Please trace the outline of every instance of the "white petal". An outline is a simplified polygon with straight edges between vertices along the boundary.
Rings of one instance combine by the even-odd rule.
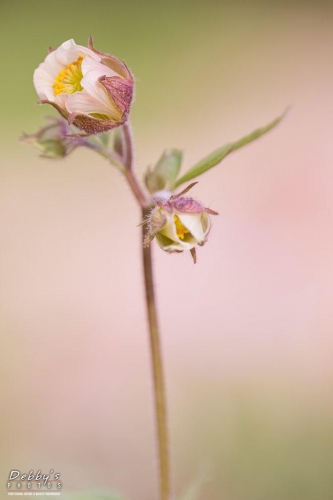
[[[41,64],[35,71],[33,77],[33,82],[37,93],[40,99],[45,99],[54,100],[54,94],[52,86],[55,80],[43,67]]]
[[[58,94],[54,99],[54,101],[58,106],[66,111],[66,103],[69,96],[67,94],[61,93],[62,94]]]
[[[55,101],[54,91],[52,86],[60,72],[69,64],[76,61],[80,56],[82,57],[89,56],[90,59],[100,61],[100,57],[95,54],[94,52],[87,48],[76,44],[73,40],[68,40],[55,50],[48,54],[43,63],[41,63],[34,73],[33,79],[34,85],[38,94],[41,99],[47,99],[51,101]]]
[[[90,96],[89,102],[98,108],[98,112],[95,108],[89,111],[85,111],[85,113],[101,113],[115,120],[120,120],[121,116],[121,113],[109,96],[106,90],[98,80],[99,75],[95,70],[91,70],[81,79],[81,84],[84,89],[84,91],[80,93],[75,93],[70,96],[67,102],[67,109],[71,112],[77,112],[75,106],[84,104],[84,100],[79,96],[83,94],[84,98]],[[71,109],[68,108],[69,105]],[[82,113],[83,109],[81,109]]]
[[[173,215],[165,210],[163,212],[167,218],[167,222],[161,231],[159,231],[161,234],[167,237],[171,240],[175,242],[180,243],[181,241],[177,234],[176,228],[174,220]]]
[[[97,78],[104,76],[104,75],[108,77],[118,76],[120,75],[107,66],[101,63],[97,60],[91,58],[87,56],[83,59],[81,67],[83,75],[84,77],[88,72],[89,71],[94,70],[98,76]]]
[[[170,242],[170,244],[165,244],[165,242],[163,239],[163,235],[161,238],[159,234],[157,234],[156,237],[157,242],[162,249],[166,251],[172,252],[175,251],[181,251],[190,250],[196,246],[196,242],[189,243],[184,241],[180,241],[179,243],[175,242]]]
[[[44,62],[39,65],[39,68],[44,70],[45,72],[49,74],[53,81],[56,78],[60,71],[64,69],[65,65],[61,64],[57,59],[56,55],[56,51],[54,51],[47,55],[47,56],[44,61]]]
[[[169,245],[166,249],[170,251],[172,250],[175,251],[175,250],[188,251],[195,247],[197,244],[197,242],[191,242],[181,241],[181,243],[179,244],[175,244]]]
[[[77,92],[71,95],[67,96],[66,105],[67,110],[71,113],[84,114],[90,114],[94,113],[101,114],[105,115],[110,118],[113,118],[110,112],[110,107],[105,107],[104,103],[90,95],[89,93],[84,90],[81,92]]]
[[[205,237],[207,236],[211,228],[211,221],[209,216],[207,212],[203,212],[201,215],[202,221],[202,225]]]
[[[172,241],[172,245],[176,245],[177,248],[181,248],[183,250],[188,250],[192,248],[198,244],[198,241],[190,234],[185,234],[183,240],[178,237],[176,226],[173,218],[173,214],[170,214],[171,219],[169,223],[165,225],[165,226],[159,233],[164,236],[168,238]]]
[[[201,218],[202,214],[177,213],[177,215],[182,223],[190,232],[192,236],[196,239],[198,243],[205,242],[205,236],[204,232]]]
[[[48,59],[53,53],[56,60],[62,67],[66,67],[69,64],[75,61],[80,57],[84,57],[88,55],[93,59],[100,60],[100,57],[91,50],[81,45],[77,45],[73,39],[70,39],[59,46],[56,50],[52,52],[46,57],[45,61],[46,63]]]
[[[97,79],[101,76],[96,70],[91,70],[82,78],[81,83],[82,86],[90,95],[104,103],[106,107],[108,106],[111,101],[108,95],[106,90],[103,86]]]

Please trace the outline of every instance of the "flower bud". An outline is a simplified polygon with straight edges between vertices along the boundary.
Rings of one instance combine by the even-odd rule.
[[[202,246],[206,242],[211,226],[209,214],[214,215],[218,215],[212,209],[206,208],[200,203],[192,198],[183,196],[196,182],[177,195],[164,191],[156,192],[153,198],[156,204],[146,220],[148,228],[145,241],[147,247],[155,236],[158,244],[164,251],[171,252],[181,252],[185,250],[190,250],[195,263],[196,262],[195,249],[197,245]]]
[[[50,159],[62,158],[68,155],[77,147],[83,144],[83,138],[68,135],[73,133],[72,131],[63,119],[59,118],[47,117],[51,124],[44,127],[34,134],[25,134],[19,139],[22,141],[35,147],[41,151],[41,156]]]
[[[114,57],[98,51],[93,47],[92,39],[90,36],[88,48],[78,45],[72,39],[65,42],[59,47],[48,54],[44,62],[35,70],[33,78],[35,88],[40,98],[39,104],[48,103],[57,109],[64,118],[68,119],[69,124],[73,124],[90,135],[107,131],[124,123],[127,119],[132,99],[134,83],[132,75],[126,65]]]

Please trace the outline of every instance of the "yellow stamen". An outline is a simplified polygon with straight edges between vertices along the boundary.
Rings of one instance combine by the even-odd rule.
[[[188,234],[189,232],[189,231],[182,223],[177,215],[174,215],[174,221],[175,223],[177,236],[182,240],[184,240],[185,234]]]
[[[81,66],[82,61],[83,57],[80,56],[77,60],[67,65],[66,68],[59,73],[55,80],[55,82],[52,86],[54,90],[54,95],[56,96],[62,93],[71,94],[83,90],[83,88],[80,83],[83,77]]]

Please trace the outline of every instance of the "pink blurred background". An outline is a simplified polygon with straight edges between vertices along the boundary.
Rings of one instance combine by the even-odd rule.
[[[165,147],[180,147],[184,152],[184,170],[212,150],[265,124],[291,105],[287,118],[267,136],[228,157],[221,165],[201,177],[192,195],[218,212],[208,244],[198,252],[198,264],[194,266],[189,254],[167,255],[154,246],[158,301],[167,384],[174,489],[178,495],[204,474],[208,475],[197,500],[331,499],[333,494],[332,313],[333,285],[333,111],[333,11],[330,3],[208,2],[117,4],[98,0],[86,8],[74,0],[63,18],[64,4],[50,5],[37,1],[17,12],[14,4],[5,1],[0,9],[4,23],[1,35],[8,48],[1,98],[3,132],[0,141],[3,159],[1,169],[1,354],[2,418],[1,475],[4,486],[10,469],[58,469],[62,474],[65,492],[92,489],[115,491],[132,500],[154,500],[157,489],[152,389],[140,259],[140,214],[124,181],[112,167],[89,152],[76,152],[64,161],[54,162],[37,158],[36,152],[16,142],[23,129],[30,133],[43,124],[42,116],[53,112],[37,105],[30,75],[45,56],[47,45],[56,46],[71,37],[83,45],[92,33],[98,48],[124,58],[137,76],[137,93],[132,115],[136,144],[137,173],[142,175],[146,166],[155,162]]]

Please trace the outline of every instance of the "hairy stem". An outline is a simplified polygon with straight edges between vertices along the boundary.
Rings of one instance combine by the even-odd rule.
[[[124,144],[125,148],[124,155],[124,159],[125,169],[124,174],[134,195],[138,202],[141,207],[145,207],[149,206],[150,202],[146,195],[142,189],[136,177],[135,173],[133,169],[133,139],[130,124],[127,122],[123,125],[122,130],[124,138]]]
[[[159,337],[158,326],[154,288],[152,260],[151,247],[143,247],[143,261],[147,308],[149,328],[154,390],[156,419],[159,456],[160,488],[160,500],[169,500],[170,490],[170,481],[168,443],[166,404],[166,399],[161,348]],[[147,215],[148,209],[143,207],[142,212],[143,219]],[[145,229],[143,226],[143,240],[145,235]]]
[[[159,465],[160,500],[169,500],[170,492],[169,463],[167,422],[165,389],[162,358],[161,348],[158,329],[158,323],[154,290],[153,272],[151,248],[143,246],[146,229],[143,225],[142,239],[143,255],[143,263],[146,303],[148,319],[153,381],[155,408],[155,413],[157,430]],[[137,179],[133,170],[133,140],[130,126],[127,121],[122,128],[125,145],[124,160],[125,169],[124,174],[134,195],[142,209],[142,214],[143,220],[149,213],[151,200],[147,197]]]

